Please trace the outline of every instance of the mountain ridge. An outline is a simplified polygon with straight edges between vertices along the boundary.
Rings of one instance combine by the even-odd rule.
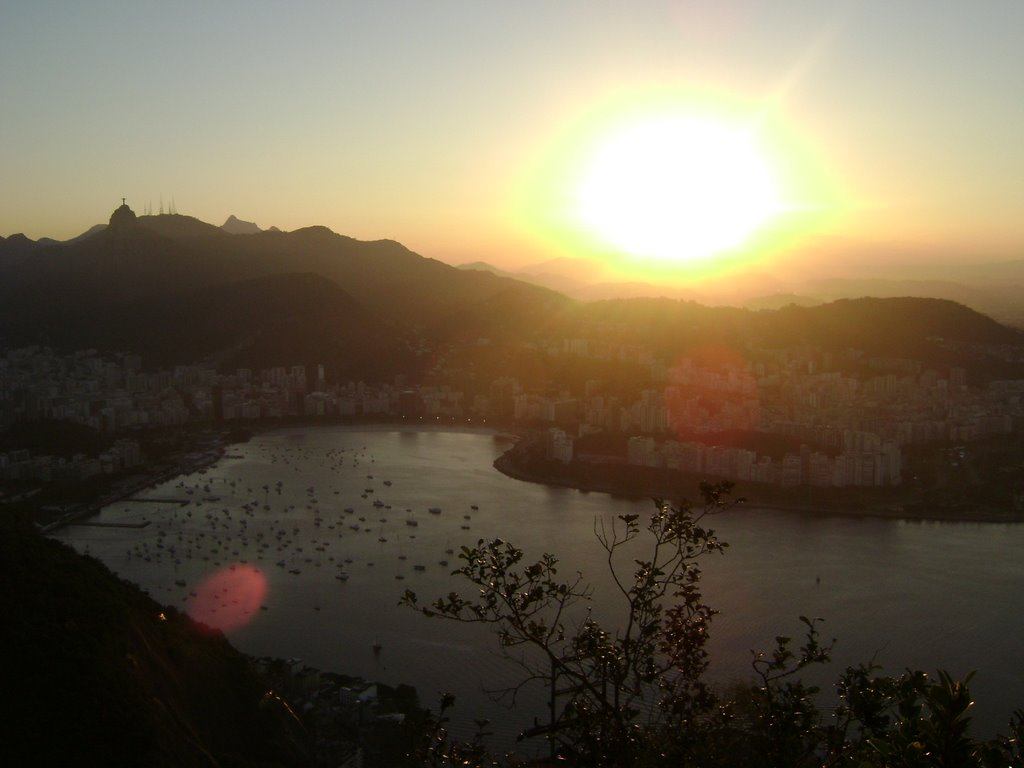
[[[238,218],[232,213],[220,228],[230,234],[255,234],[264,231],[253,222],[245,221]]]
[[[208,359],[226,366],[325,362],[341,376],[387,376],[403,371],[421,374],[431,358],[427,351],[450,343],[524,345],[552,338],[587,337],[633,344],[655,344],[677,353],[703,340],[719,339],[740,346],[755,340],[764,344],[862,345],[878,354],[900,356],[936,346],[938,337],[958,338],[969,330],[965,343],[1013,343],[1014,332],[955,301],[906,297],[844,299],[815,306],[786,306],[757,310],[699,305],[693,298],[606,298],[586,303],[499,271],[459,268],[420,255],[393,240],[360,241],[317,225],[286,232],[267,230],[240,237],[190,217],[173,214],[136,217],[125,207],[115,222],[71,243],[39,244],[17,235],[0,241],[0,340],[7,344],[45,343],[60,348],[93,347],[140,350],[148,360],[165,364]],[[798,303],[815,304],[813,293]]]
[[[705,280],[690,287],[665,285],[651,282],[614,280],[602,272],[602,267],[594,260],[560,258],[505,271],[483,261],[460,264],[459,269],[487,271],[557,290],[576,300],[589,301],[629,297],[672,298],[697,301],[703,304],[759,308],[784,305],[780,298],[793,294],[799,303],[824,303],[844,298],[909,296],[951,299],[1017,327],[1024,327],[1024,260],[1009,260],[971,265],[955,265],[902,267],[894,266],[868,277],[841,276],[821,277],[793,272],[794,276],[783,279],[770,274],[742,272],[712,281]]]

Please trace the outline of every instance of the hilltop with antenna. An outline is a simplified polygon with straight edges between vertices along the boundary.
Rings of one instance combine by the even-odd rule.
[[[176,215],[177,211],[173,195],[166,211],[165,212],[163,198],[161,193],[159,197],[159,204],[158,215],[171,214]],[[149,216],[153,216],[152,207],[152,203],[150,200],[144,208],[144,215]]]

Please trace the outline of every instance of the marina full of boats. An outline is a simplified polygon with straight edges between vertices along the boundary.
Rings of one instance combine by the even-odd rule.
[[[471,529],[472,513],[480,508],[474,503],[446,516],[440,504],[415,503],[403,483],[375,475],[375,458],[363,444],[325,448],[305,445],[301,440],[286,440],[225,457],[216,469],[200,470],[147,490],[105,509],[98,518],[88,521],[93,539],[86,547],[103,547],[103,559],[116,571],[129,575],[144,571],[143,586],[166,602],[178,605],[200,623],[230,632],[274,607],[274,596],[282,591],[270,589],[260,605],[249,605],[239,617],[240,597],[222,588],[214,597],[204,593],[204,583],[223,570],[233,572],[244,566],[262,569],[272,588],[277,574],[286,575],[316,594],[311,606],[317,612],[340,597],[324,593],[322,576],[328,572],[337,585],[357,588],[365,571],[375,580],[388,576],[399,582],[412,575],[450,567],[452,523],[457,520],[459,534]],[[317,464],[328,471],[316,473],[320,484],[309,484],[309,464]],[[266,468],[255,481],[252,470],[254,460]],[[234,462],[248,466],[240,473],[231,472]],[[119,552],[112,549],[114,539],[124,544]],[[440,546],[439,532],[445,532],[444,547]]]

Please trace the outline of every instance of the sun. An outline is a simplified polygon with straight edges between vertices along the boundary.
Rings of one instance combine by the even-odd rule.
[[[527,250],[550,259],[579,259],[591,266],[596,279],[692,286],[704,280],[724,279],[752,268],[775,268],[798,257],[805,245],[841,226],[851,204],[844,188],[809,132],[810,124],[787,112],[783,101],[747,97],[721,89],[656,85],[644,88],[616,90],[596,99],[587,98],[541,122],[508,186],[507,224]]]
[[[584,162],[576,193],[575,215],[582,227],[607,246],[631,259],[686,265],[699,264],[742,246],[752,235],[786,209],[767,154],[758,146],[756,131],[709,117],[680,114],[648,116],[617,125],[596,141],[589,157]]]

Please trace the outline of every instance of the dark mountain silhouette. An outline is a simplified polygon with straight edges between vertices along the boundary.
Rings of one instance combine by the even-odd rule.
[[[222,226],[221,224],[221,229],[230,234],[255,234],[263,231],[254,222],[244,221],[239,219],[232,214],[228,218]]]
[[[789,294],[797,304],[824,303],[846,298],[873,297],[910,297],[950,299],[1016,327],[1024,327],[1024,260],[981,263],[897,264],[876,265],[866,277],[866,267],[850,266],[848,275],[828,277],[807,276],[804,269],[784,269],[778,272],[741,271],[717,278],[695,278],[690,284],[673,286],[649,282],[612,280],[599,263],[592,259],[558,258],[508,271],[501,270],[486,262],[478,261],[461,265],[460,269],[487,271],[553,289],[583,302],[617,298],[662,297],[696,301],[703,304],[769,308],[785,306]],[[822,251],[821,264],[856,264],[868,255],[860,251],[860,259],[840,259],[829,251]]]
[[[408,354],[399,342],[401,335],[356,302],[354,298],[328,279],[308,273],[278,275],[212,286],[132,303],[96,307],[74,323],[78,346],[87,346],[90,339],[103,338],[114,348],[139,351],[154,363],[171,364],[185,360],[208,359],[228,368],[304,362],[323,362],[335,373],[357,377],[369,374],[386,379],[406,366]],[[124,323],[124,317],[134,317],[133,323]]]
[[[83,240],[96,234],[106,228],[107,225],[102,224],[98,224],[91,227],[81,234],[65,242],[65,244],[71,244]]]
[[[866,296],[881,298],[913,297],[946,299],[960,303],[1007,322],[1013,322],[1023,316],[1021,308],[1021,296],[1024,291],[1024,279],[1017,283],[990,284],[986,283],[971,285],[946,279],[915,280],[878,278],[862,279],[832,278],[808,281],[800,285],[800,290],[803,295],[815,297],[823,302]]]
[[[586,327],[599,328],[603,339],[624,344],[653,346],[669,359],[713,347],[730,350],[732,358],[746,358],[751,348],[787,349],[804,348],[843,353],[852,348],[871,356],[912,358],[938,367],[963,364],[967,347],[1023,343],[1024,335],[962,305],[948,300],[905,297],[846,299],[818,306],[786,306],[779,309],[755,311],[730,307],[706,307],[692,302],[642,299],[599,302],[580,305],[572,316],[577,329]],[[991,360],[975,361],[979,376],[994,376],[1011,370]]]
[[[566,297],[513,280],[465,271],[417,255],[394,241],[363,242],[315,226],[287,233],[268,231],[240,238],[191,217],[169,214],[122,219],[74,244],[39,245],[15,236],[0,242],[0,332],[8,343],[44,342],[63,349],[85,345],[116,349],[129,345],[162,360],[187,354],[193,340],[197,345],[187,359],[245,350],[250,357],[276,349],[291,350],[292,362],[320,362],[322,346],[374,345],[378,356],[406,343],[411,330],[427,338],[464,332],[468,328],[503,327],[503,316],[492,311],[499,306],[509,322],[503,334],[521,334],[540,319],[535,307],[552,310],[568,304]],[[356,360],[366,357],[354,346],[335,357]],[[318,356],[302,360],[301,352],[317,347]]]
[[[85,239],[107,228],[108,224],[98,224],[91,227],[80,235],[65,241],[60,241],[46,237],[41,238],[35,242],[35,246],[38,247],[53,245],[61,245],[72,244]]]
[[[909,297],[842,299],[819,307],[788,306],[770,314],[764,328],[764,342],[781,346],[792,346],[801,343],[819,345],[831,349],[859,348],[878,353],[890,353],[911,356],[917,346],[930,341],[944,342],[1003,344],[1021,342],[1021,332],[1007,328],[988,317],[950,300]]]
[[[728,307],[709,307],[676,298],[637,298],[578,303],[559,293],[488,271],[461,269],[418,255],[393,240],[359,241],[316,226],[290,232],[264,231],[240,237],[188,216],[169,214],[135,217],[125,205],[112,216],[110,225],[76,241],[60,244],[34,243],[19,234],[0,240],[0,340],[8,344],[43,343],[66,349],[89,347],[138,351],[153,365],[207,360],[226,366],[264,366],[324,362],[338,375],[387,377],[398,371],[415,374],[428,363],[424,346],[457,342],[506,344],[562,337],[585,337],[603,342],[653,346],[670,355],[698,346],[720,342],[742,350],[751,344],[772,347],[813,346],[831,350],[860,349],[877,356],[933,357],[937,365],[949,358],[951,345],[1019,343],[1018,334],[954,301],[906,297],[845,299],[820,306],[791,306],[758,311]]]
[[[141,217],[138,221],[138,225],[162,236],[173,239],[196,238],[217,238],[226,234],[222,229],[189,216],[178,214],[161,214]]]
[[[15,233],[6,238],[0,237],[0,257],[17,258],[38,249],[40,245],[37,241],[33,241],[22,233]]]

